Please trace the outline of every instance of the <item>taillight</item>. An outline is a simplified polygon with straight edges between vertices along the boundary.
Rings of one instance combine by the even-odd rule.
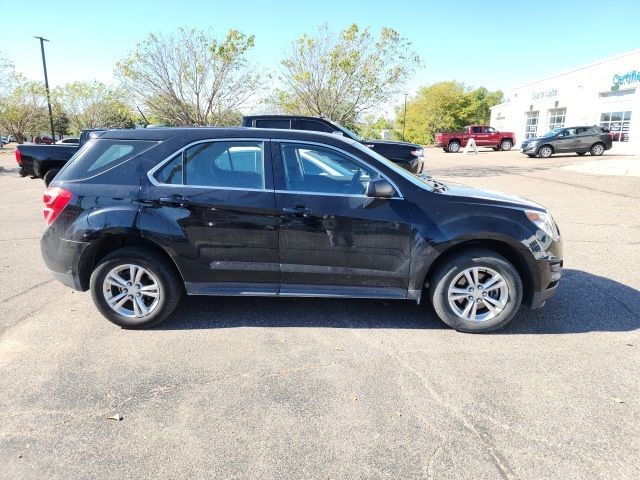
[[[20,166],[22,163],[22,155],[21,151],[17,148],[15,150],[15,155],[16,161]]]
[[[72,193],[59,187],[49,187],[44,193],[43,199],[44,203],[43,214],[47,224],[51,224],[69,203],[72,197]]]

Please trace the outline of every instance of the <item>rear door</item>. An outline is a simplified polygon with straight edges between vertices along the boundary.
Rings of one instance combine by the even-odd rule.
[[[471,126],[471,136],[475,141],[477,146],[483,146],[488,145],[488,139],[489,135],[483,131],[483,126]]]
[[[331,296],[347,296],[405,298],[408,290],[410,227],[405,201],[399,191],[393,199],[372,199],[364,195],[367,181],[381,175],[377,170],[344,151],[318,144],[282,141],[274,144],[274,158],[276,190],[276,207],[280,215],[279,238],[281,269],[281,295],[325,294]]]
[[[575,152],[587,152],[591,147],[597,141],[598,137],[597,133],[594,128],[588,127],[577,127],[576,130]]]
[[[252,139],[202,140],[185,148],[151,171],[141,191],[140,228],[144,235],[167,249],[176,260],[185,280],[189,293],[210,294],[276,294],[279,286],[279,269],[277,223],[269,141]]]

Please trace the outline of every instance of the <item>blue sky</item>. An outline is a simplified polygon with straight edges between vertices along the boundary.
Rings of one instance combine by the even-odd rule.
[[[151,31],[169,32],[180,26],[211,28],[221,36],[231,27],[256,36],[256,46],[251,56],[265,69],[274,69],[293,38],[325,22],[334,30],[339,30],[353,22],[378,30],[383,26],[394,28],[410,39],[426,65],[410,81],[407,89],[412,93],[420,85],[451,79],[462,81],[469,85],[505,90],[540,77],[640,47],[640,0],[605,2],[588,0],[572,1],[489,2],[485,1],[347,1],[325,0],[312,2],[283,0],[260,1],[246,0],[109,1],[105,2],[33,1],[21,5],[13,0],[0,0],[0,52],[14,61],[17,69],[33,80],[43,79],[39,43],[33,36],[40,35],[52,40],[46,46],[50,84],[56,85],[71,81],[96,79],[107,83],[111,82],[114,65]]]

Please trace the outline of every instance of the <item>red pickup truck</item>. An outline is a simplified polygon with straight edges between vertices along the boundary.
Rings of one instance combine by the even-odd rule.
[[[477,146],[486,146],[491,147],[495,150],[510,150],[515,143],[515,134],[512,132],[502,132],[496,131],[493,127],[481,125],[471,125],[464,127],[464,132],[450,132],[436,133],[435,140],[436,145],[443,148],[447,152],[455,153],[459,151],[461,147],[466,146],[469,139],[473,138]]]

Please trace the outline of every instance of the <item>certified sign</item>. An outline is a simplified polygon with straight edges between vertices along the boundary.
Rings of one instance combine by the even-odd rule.
[[[613,77],[613,85],[615,86],[628,85],[638,83],[640,83],[640,71],[633,70],[625,73],[626,74],[615,74]]]

